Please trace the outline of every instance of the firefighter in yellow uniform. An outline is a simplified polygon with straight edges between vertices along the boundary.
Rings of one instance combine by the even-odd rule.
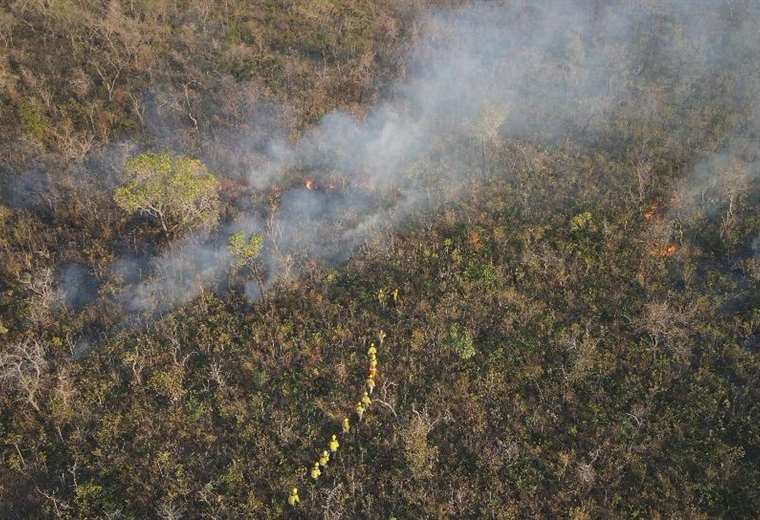
[[[373,377],[368,377],[366,384],[370,395],[371,393],[372,395],[375,386],[375,382]]]
[[[319,467],[319,463],[317,462],[316,461],[311,471],[311,478],[315,480],[317,480],[321,474],[321,471]]]
[[[360,402],[356,404],[355,410],[361,422],[363,414],[365,410],[365,409],[361,402]]]
[[[345,417],[342,423],[342,429],[344,433],[349,433],[350,431],[350,422],[348,417]]]
[[[335,453],[339,447],[339,443],[335,434],[333,434],[329,443],[329,448],[331,452]]]
[[[300,498],[298,494],[298,489],[294,487],[292,489],[288,498],[288,501],[289,505],[294,507],[298,505],[300,502]]]
[[[362,404],[367,408],[370,406],[371,402],[371,400],[367,392],[364,392],[364,393],[361,400],[361,404]]]
[[[325,467],[327,464],[330,458],[328,451],[324,450],[326,451],[323,451],[319,459],[319,465],[323,467]]]

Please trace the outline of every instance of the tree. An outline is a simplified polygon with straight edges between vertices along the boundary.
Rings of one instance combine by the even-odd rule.
[[[473,129],[479,142],[481,167],[481,174],[484,178],[487,174],[488,162],[488,146],[496,141],[500,129],[508,115],[508,108],[499,104],[493,103],[486,103],[482,108],[476,120],[473,125]]]
[[[138,213],[147,215],[157,220],[167,235],[182,229],[191,230],[198,228],[209,228],[217,222],[219,214],[218,182],[214,176],[200,160],[167,152],[160,153],[143,153],[128,160],[124,170],[128,180],[114,192],[114,200],[118,206],[131,214]]]
[[[231,252],[235,258],[235,267],[239,269],[247,266],[252,268],[256,259],[260,255],[264,242],[264,236],[253,232],[246,240],[245,232],[240,231],[231,235],[229,242],[229,247]]]
[[[234,257],[233,266],[235,273],[247,267],[257,280],[261,298],[264,299],[264,287],[265,283],[264,274],[261,268],[257,265],[256,260],[260,256],[264,243],[264,236],[260,234],[254,233],[247,238],[245,232],[240,231],[230,236],[228,246],[230,251]]]
[[[13,390],[19,393],[26,402],[39,412],[40,408],[38,398],[47,366],[42,345],[38,342],[33,340],[26,340],[11,347],[8,352],[0,353],[0,382],[8,391]]]

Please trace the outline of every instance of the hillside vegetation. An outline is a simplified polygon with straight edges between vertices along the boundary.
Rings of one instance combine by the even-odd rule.
[[[752,0],[675,2],[571,2],[583,26],[552,13],[562,2],[451,2],[348,0],[167,1],[161,0],[0,0],[0,519],[465,518],[756,518],[760,507],[760,67],[759,9]],[[385,133],[359,150],[332,142],[382,124],[404,136],[406,118],[419,123],[408,136],[424,135],[424,145],[402,154]],[[360,421],[354,410],[366,387],[368,347],[378,345],[378,370],[371,404]],[[481,92],[469,79],[513,77],[510,67],[521,73],[514,84],[489,83],[484,104],[471,110],[461,92]],[[341,445],[315,480],[309,471],[335,433]],[[531,42],[498,57],[502,35]],[[560,34],[544,46],[525,35]],[[364,171],[341,154],[362,156]],[[295,486],[301,503],[287,504]]]

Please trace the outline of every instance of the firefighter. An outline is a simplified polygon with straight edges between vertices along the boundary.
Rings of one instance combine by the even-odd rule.
[[[374,343],[371,343],[370,347],[368,350],[368,356],[371,358],[376,355],[377,351],[377,350]]]
[[[300,502],[300,498],[298,494],[298,489],[294,487],[292,489],[288,498],[288,501],[289,505],[294,507],[298,505]]]
[[[323,451],[318,461],[320,466],[325,467],[326,467],[327,464],[330,458],[328,451],[324,450],[326,451]]]
[[[342,423],[342,428],[343,432],[347,434],[348,433],[350,432],[350,422],[348,417],[345,417]]]
[[[311,478],[315,480],[317,480],[321,474],[321,471],[319,467],[319,463],[317,462],[316,461],[311,471]]]
[[[358,402],[355,408],[355,410],[361,422],[363,414],[365,410],[365,409],[362,403],[363,402]]]
[[[373,377],[368,377],[366,383],[369,393],[370,394],[372,394],[375,386],[375,382]]]
[[[335,453],[339,447],[339,443],[335,434],[333,434],[330,441],[329,442],[329,448],[331,452]]]
[[[367,392],[365,391],[362,397],[361,402],[367,409],[371,403],[371,400]]]

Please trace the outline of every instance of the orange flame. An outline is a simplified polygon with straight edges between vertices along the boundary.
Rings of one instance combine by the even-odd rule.
[[[475,230],[471,230],[468,234],[467,241],[470,246],[475,250],[479,250],[482,246],[481,238],[479,232]]]
[[[672,257],[679,249],[679,245],[671,243],[665,246],[656,248],[652,251],[653,256],[662,257]]]
[[[307,178],[309,179],[306,179],[304,184],[307,190],[308,190],[312,191],[316,189],[316,183],[313,179]]]

